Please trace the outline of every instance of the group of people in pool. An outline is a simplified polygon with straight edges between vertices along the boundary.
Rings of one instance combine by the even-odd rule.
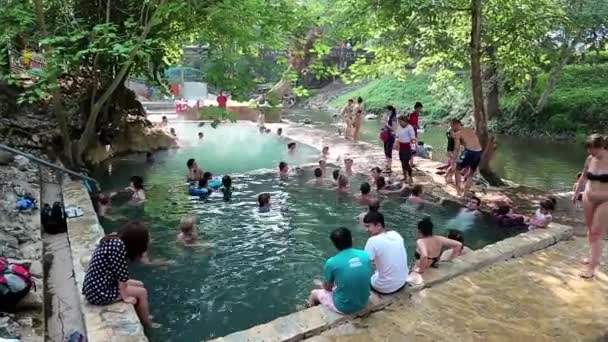
[[[322,288],[311,291],[308,304],[312,305],[321,304],[337,312],[348,314],[359,311],[367,305],[371,290],[384,295],[402,290],[412,273],[420,274],[432,267],[436,267],[441,260],[450,260],[467,252],[462,233],[451,229],[446,237],[433,235],[433,221],[428,216],[417,223],[416,260],[411,273],[407,263],[407,253],[402,236],[387,227],[376,196],[371,195],[372,186],[368,182],[361,184],[358,199],[361,204],[366,204],[369,210],[359,218],[370,236],[363,250],[353,248],[352,233],[346,228],[338,228],[329,235],[338,252],[324,264]],[[83,294],[91,304],[105,305],[120,301],[134,304],[141,321],[147,328],[156,326],[149,314],[148,294],[142,282],[129,278],[127,261],[141,260],[147,263],[152,263],[147,256],[150,235],[145,226],[135,221],[126,225],[116,233],[110,234],[101,239],[92,256],[85,276]],[[591,256],[582,261],[588,268],[580,276],[591,279],[599,269],[608,213],[608,137],[592,134],[585,145],[589,154],[575,188],[573,201],[583,200]],[[446,169],[448,176],[457,179],[463,176],[469,181],[479,162],[481,147],[469,129],[463,127],[459,121],[453,120],[447,137],[454,140],[454,146],[447,146],[453,153]],[[523,220],[533,228],[545,228],[551,221],[556,199],[549,198],[541,202],[533,217]],[[197,219],[191,215],[181,219],[177,240],[187,245],[195,244],[197,239]],[[348,192],[349,184],[353,171],[353,159],[346,157],[344,161],[344,169],[331,172],[337,192]],[[371,183],[375,185],[377,194],[382,195],[407,190],[405,186],[394,186],[383,176],[381,168],[372,168],[371,173]],[[146,199],[142,177],[133,176],[127,191],[130,205],[141,206]],[[212,175],[200,169],[193,159],[188,161],[188,179],[204,188]],[[314,170],[315,181],[328,176],[327,165],[330,150],[327,146],[322,149],[323,156]],[[429,203],[422,195],[422,186],[416,185],[409,189],[411,194],[406,201],[417,206]],[[505,220],[520,220],[520,215],[515,214],[508,204],[498,205],[495,215]],[[98,208],[100,215],[107,211],[114,193],[98,197]],[[228,175],[221,180],[225,200],[229,200],[233,182]],[[258,203],[261,211],[269,210],[271,197],[268,193],[258,195]],[[471,197],[464,211],[476,214],[481,203],[480,198]],[[279,177],[284,178],[289,176],[289,168],[286,162],[280,162],[279,167]],[[464,150],[459,162],[454,161],[458,146],[463,146]],[[296,143],[289,143],[288,148],[290,155],[296,153]],[[407,118],[399,118],[401,128],[408,125]],[[395,141],[402,142],[397,134]]]

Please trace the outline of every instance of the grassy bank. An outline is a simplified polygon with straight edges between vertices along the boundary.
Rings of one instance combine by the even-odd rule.
[[[578,135],[584,135],[594,131],[601,131],[608,128],[608,64],[592,65],[571,65],[566,68],[544,111],[538,115],[532,114],[529,105],[521,105],[520,96],[501,92],[501,114],[490,122],[492,129],[498,132],[511,134]],[[375,80],[354,89],[332,100],[329,105],[334,108],[341,108],[349,98],[363,97],[365,101],[365,108],[371,112],[383,112],[386,105],[391,104],[395,106],[401,111],[410,111],[417,100],[424,103],[426,115],[426,122],[446,120],[451,117],[461,117],[471,112],[471,99],[469,82],[466,74],[446,78],[428,74],[409,75],[405,81],[389,78]],[[539,98],[547,82],[548,75],[543,75],[538,81],[533,93],[533,98]]]

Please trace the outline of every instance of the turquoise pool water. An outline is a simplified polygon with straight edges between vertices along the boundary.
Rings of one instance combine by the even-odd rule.
[[[354,201],[354,195],[365,176],[355,176],[351,183],[352,195],[339,195],[329,186],[311,186],[312,171],[308,168],[281,182],[273,169],[278,160],[287,158],[285,141],[274,136],[260,135],[251,127],[239,125],[225,125],[215,131],[204,129],[205,142],[178,150],[157,154],[155,164],[147,165],[141,156],[113,162],[111,176],[106,165],[98,170],[97,176],[106,190],[123,188],[132,174],[141,174],[146,182],[148,197],[142,218],[152,232],[151,257],[175,261],[174,265],[167,267],[151,267],[134,264],[130,266],[131,276],[144,282],[149,290],[152,314],[163,326],[150,335],[151,341],[199,341],[221,336],[265,322],[294,311],[304,302],[313,286],[313,279],[320,278],[324,261],[336,252],[328,237],[332,230],[343,225],[352,230],[356,247],[364,247],[367,235],[355,218],[366,209]],[[402,197],[383,198],[382,209],[389,227],[400,232],[406,240],[410,262],[413,256],[416,223],[426,215],[431,215],[438,233],[445,233],[459,212],[459,207],[431,207],[418,211],[405,205]],[[217,174],[228,172],[233,176],[235,189],[231,202],[225,203],[219,198],[211,198],[208,202],[191,201],[185,190],[185,161],[193,155],[203,168]],[[475,249],[513,235],[518,232],[495,228],[488,218],[482,217],[471,227],[455,226],[465,230],[466,245]],[[177,244],[175,240],[179,218],[189,214],[196,214],[199,220],[198,231],[204,247],[186,248]],[[129,209],[117,209],[114,215],[101,221],[107,231],[114,230],[127,220]],[[294,165],[317,160],[319,152],[311,147],[299,146],[299,153],[290,159]],[[265,214],[257,210],[256,196],[262,192],[270,192],[272,209]],[[178,129],[178,136],[196,136],[197,126],[185,125]]]

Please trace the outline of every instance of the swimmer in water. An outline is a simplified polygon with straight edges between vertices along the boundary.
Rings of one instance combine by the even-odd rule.
[[[335,185],[337,186],[338,184],[338,179],[340,174],[340,170],[339,169],[335,169],[332,173],[332,176],[334,184]]]
[[[326,168],[327,164],[326,160],[322,159],[321,158],[318,163],[321,170],[323,176],[326,176]]]
[[[481,201],[478,197],[474,196],[469,199],[469,200],[466,207],[461,211],[464,212],[477,214],[481,214],[480,213],[479,209],[481,205]]]
[[[374,198],[371,194],[371,187],[369,183],[365,182],[361,184],[360,189],[360,195],[358,196],[358,200],[360,204],[365,205],[369,205],[374,199]]]
[[[349,177],[351,177],[354,173],[352,169],[354,162],[352,158],[348,157],[347,156],[344,160],[345,170],[344,169],[344,174]]]
[[[378,167],[373,167],[370,171],[370,180],[375,184],[376,181],[378,177],[380,177],[382,174],[382,170]]]
[[[211,193],[212,189],[209,187],[208,183],[208,179],[203,177],[199,180],[198,185],[199,189],[206,189],[207,191],[207,195]]]
[[[418,207],[419,208],[426,204],[430,204],[430,202],[426,200],[421,197],[423,193],[423,189],[422,185],[418,184],[412,188],[411,195],[408,197],[407,202],[408,203]]]
[[[146,162],[150,164],[155,162],[155,160],[153,154],[151,152],[147,152],[146,155]]]
[[[349,187],[348,189],[349,182],[348,177],[347,177],[343,174],[339,174],[337,181],[338,185],[337,190],[337,192],[342,193],[349,193]]]
[[[211,180],[213,177],[212,173],[210,172],[206,172],[204,173],[202,178],[206,180],[207,182]]]
[[[454,254],[454,250],[450,249],[443,251],[440,257],[440,261],[450,261],[457,257],[464,255],[472,251],[470,248],[465,246],[463,233],[457,230],[452,229],[448,231],[447,238],[461,243],[462,247],[460,251],[457,255]]]
[[[182,218],[179,226],[180,232],[177,236],[177,241],[181,242],[186,246],[195,244],[197,242],[198,238],[196,223],[196,217],[192,216],[188,216]]]
[[[278,128],[277,130],[277,134],[280,138],[282,136],[282,132],[283,132],[282,128]]]
[[[138,176],[131,177],[129,188],[127,188],[131,193],[130,203],[134,205],[140,205],[144,203],[146,199],[143,181],[142,177]]]
[[[192,158],[187,161],[188,174],[188,178],[187,176],[189,182],[194,182],[200,180],[202,177],[202,170],[200,170],[195,160],[195,159]]]
[[[103,217],[111,210],[111,198],[108,194],[102,193],[98,196],[97,202],[98,206],[97,205],[98,212],[98,216]]]
[[[448,261],[452,260],[456,256],[460,255],[463,245],[458,241],[441,236],[433,236],[433,224],[429,216],[418,222],[417,239],[415,257],[417,260],[413,269],[413,272],[421,274],[430,267],[437,267],[437,264],[440,260],[442,248],[452,248],[452,253]]]
[[[376,180],[376,186],[377,190],[376,190],[379,195],[386,195],[395,194],[403,192],[406,188],[405,182],[402,187],[400,187],[394,184],[389,184],[391,185],[386,184],[386,180],[383,176],[379,176]]]
[[[289,167],[287,163],[282,161],[283,162],[280,162],[278,166],[279,172],[279,176],[282,178],[286,178],[288,175],[289,171]]]
[[[527,220],[529,230],[533,230],[539,228],[547,228],[550,223],[552,222],[553,218],[552,214],[555,209],[556,201],[554,198],[549,198],[541,201],[539,207],[533,216]]]
[[[269,193],[263,193],[259,195],[257,200],[258,200],[259,211],[262,212],[268,212],[270,209],[270,199],[271,197]]]
[[[379,200],[374,198],[370,202],[368,206],[368,211],[362,213],[357,217],[357,221],[363,226],[364,226],[364,222],[363,220],[365,216],[369,213],[374,212],[379,212],[380,206],[380,202]]]
[[[199,132],[198,134],[198,138],[199,140],[203,140],[204,136],[203,132]]]
[[[291,142],[287,144],[288,149],[288,153],[291,155],[294,155],[296,151],[296,146],[297,146],[295,142]]]
[[[317,186],[323,186],[324,184],[323,173],[321,169],[322,168],[315,168],[314,171],[314,179],[310,180],[309,183],[309,184]]]
[[[321,155],[322,159],[328,160],[329,158],[329,146],[324,146],[322,149],[322,153]]]
[[[225,201],[229,201],[231,200],[232,192],[232,180],[230,176],[229,175],[225,175],[222,179],[222,186],[220,190],[223,194],[223,200]]]

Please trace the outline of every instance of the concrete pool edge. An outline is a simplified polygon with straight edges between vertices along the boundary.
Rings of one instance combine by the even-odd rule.
[[[106,306],[96,306],[88,304],[81,293],[88,260],[96,247],[97,241],[105,235],[103,228],[100,224],[89,194],[83,182],[67,180],[62,186],[65,207],[73,206],[82,208],[83,216],[67,219],[69,243],[72,255],[74,275],[79,293],[80,305],[84,320],[87,338],[89,342],[125,341],[132,342],[144,342],[148,341],[133,305],[119,302]]]
[[[383,309],[403,297],[428,287],[442,283],[461,275],[484,268],[496,263],[530,254],[571,238],[573,234],[573,227],[556,224],[552,224],[549,229],[532,231],[491,244],[456,259],[450,263],[442,263],[438,269],[429,270],[424,276],[425,280],[423,284],[407,288],[398,294],[387,296],[372,295],[370,303],[366,309],[353,316],[345,316],[330,311],[321,306],[301,310],[265,323],[212,340],[214,342],[261,341],[267,342],[292,341],[299,341],[317,335],[326,330],[345,323],[357,318]]]

